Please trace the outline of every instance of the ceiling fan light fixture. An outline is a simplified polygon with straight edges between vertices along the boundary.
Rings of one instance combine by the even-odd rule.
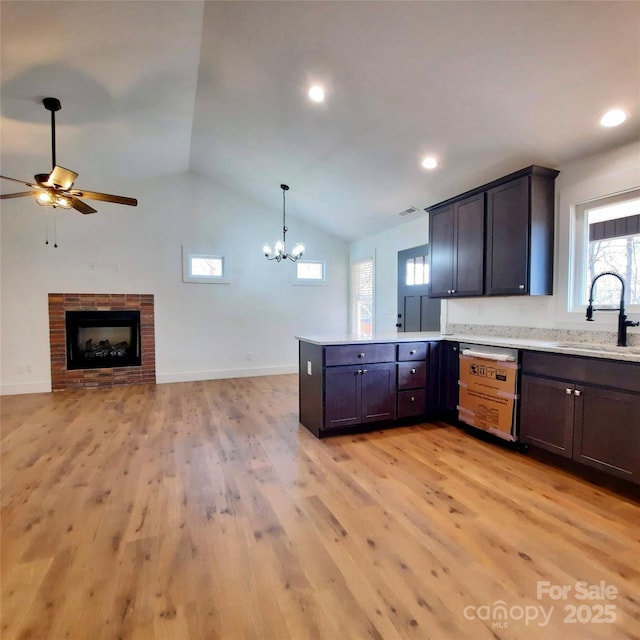
[[[39,204],[44,205],[50,205],[53,201],[53,197],[49,191],[42,190],[36,192],[36,200]]]
[[[49,206],[56,208],[70,209],[72,207],[72,203],[71,199],[59,194],[52,190],[39,190],[35,195],[37,203],[43,206]]]

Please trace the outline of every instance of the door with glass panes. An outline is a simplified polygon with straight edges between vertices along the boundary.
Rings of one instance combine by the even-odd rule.
[[[398,252],[398,306],[396,326],[399,332],[426,331],[438,331],[440,327],[440,299],[429,298],[429,244],[419,246]]]

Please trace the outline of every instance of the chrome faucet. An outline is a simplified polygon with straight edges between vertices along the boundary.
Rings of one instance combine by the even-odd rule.
[[[627,320],[624,303],[625,291],[625,283],[623,278],[616,272],[607,271],[601,273],[593,278],[590,289],[589,302],[586,312],[586,321],[593,321],[593,312],[596,310],[609,310],[607,309],[593,309],[593,298],[594,286],[597,280],[605,275],[613,276],[619,279],[621,283],[621,294],[618,321],[618,329],[617,346],[627,347],[627,327],[632,327],[639,326],[640,322]]]

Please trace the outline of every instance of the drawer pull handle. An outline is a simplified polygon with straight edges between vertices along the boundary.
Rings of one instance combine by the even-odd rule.
[[[577,389],[574,391],[574,395],[578,397],[581,396],[581,391]]]
[[[411,396],[411,402],[415,402],[415,397],[413,396]]]
[[[416,373],[416,369],[414,368],[413,367],[410,371],[411,374],[415,374]]]
[[[414,350],[410,350],[410,355],[414,355],[418,352],[415,349]]]
[[[568,388],[567,389],[566,387],[565,392],[567,395],[571,395],[573,393],[572,389]]]
[[[359,353],[357,357],[359,358],[363,358],[365,357],[365,353],[364,352],[360,352],[362,353]]]
[[[362,372],[364,374],[368,373],[367,372],[367,369],[363,369]]]
[[[520,284],[519,286],[519,290],[520,288],[521,290],[525,288],[525,285],[524,284]]]

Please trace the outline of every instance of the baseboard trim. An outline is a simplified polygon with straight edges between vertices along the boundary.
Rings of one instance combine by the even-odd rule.
[[[177,382],[187,382],[234,378],[292,374],[297,373],[297,366],[293,365],[287,365],[272,367],[236,369],[171,373],[156,373],[156,378],[157,384],[163,384]]]
[[[285,365],[272,367],[216,370],[212,371],[179,372],[175,373],[156,373],[156,383],[161,384],[222,379],[291,374],[297,373],[297,365]],[[51,382],[40,382],[17,384],[10,384],[0,385],[0,396],[7,395],[17,395],[52,392]]]
[[[51,392],[51,385],[50,380],[46,382],[39,382],[15,384],[8,384],[0,385],[0,396],[11,395],[18,395]]]

